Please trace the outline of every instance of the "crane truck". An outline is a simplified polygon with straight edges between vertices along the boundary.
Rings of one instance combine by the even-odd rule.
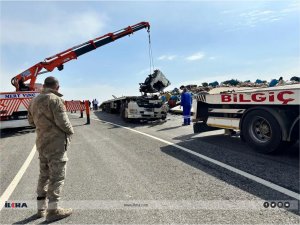
[[[106,34],[73,47],[49,57],[25,70],[11,79],[11,84],[17,89],[13,92],[0,92],[0,113],[1,129],[6,128],[19,127],[28,126],[27,117],[27,110],[31,99],[39,94],[40,88],[36,83],[37,76],[48,72],[52,72],[56,67],[60,71],[64,69],[64,64],[72,60],[76,59],[80,56],[107,44],[145,28],[150,33],[150,24],[147,22],[141,22],[114,32]],[[29,80],[29,85],[24,83]]]
[[[195,111],[193,119],[193,123],[194,133],[198,133],[220,129],[225,129],[225,133],[229,134],[240,131],[240,138],[257,151],[266,154],[275,152],[279,150],[285,150],[299,140],[299,123],[300,117],[299,113],[300,105],[300,84],[289,85],[254,89],[253,88],[241,90],[242,89],[231,90],[214,94],[204,93],[194,96],[193,107]]]

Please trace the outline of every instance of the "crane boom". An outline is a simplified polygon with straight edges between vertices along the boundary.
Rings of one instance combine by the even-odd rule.
[[[148,28],[147,29],[149,33],[150,28],[150,24],[147,22],[142,22],[119,30],[112,33],[108,33],[102,36],[98,37],[94,39],[68,49],[45,59],[45,60],[34,65],[23,72],[17,75],[11,79],[12,85],[16,87],[16,91],[33,91],[35,87],[35,83],[38,75],[53,71],[56,67],[60,72],[63,68],[63,64],[91,51],[96,49],[102,46],[110,43],[116,40],[131,34],[135,32],[144,28]],[[24,85],[24,82],[30,80],[29,86]]]

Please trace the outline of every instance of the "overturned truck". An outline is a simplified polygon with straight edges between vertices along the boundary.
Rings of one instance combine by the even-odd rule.
[[[167,108],[163,104],[162,100],[154,93],[162,92],[166,87],[170,85],[170,81],[166,78],[162,72],[156,69],[153,74],[148,75],[144,83],[140,83],[140,92],[143,94],[140,96],[125,96],[105,101],[100,106],[101,109],[106,112],[119,114],[124,120],[129,122],[145,120],[150,121],[160,120],[165,120],[167,116]]]

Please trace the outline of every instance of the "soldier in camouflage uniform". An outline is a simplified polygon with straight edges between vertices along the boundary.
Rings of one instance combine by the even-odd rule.
[[[70,139],[74,131],[67,115],[63,100],[59,97],[63,96],[58,92],[59,84],[56,78],[52,77],[47,77],[45,80],[42,92],[30,102],[28,113],[28,120],[31,126],[36,127],[37,138],[36,139],[36,147],[39,154],[40,166],[40,172],[37,189],[37,196],[38,211],[37,216],[42,217],[46,216],[46,221],[54,221],[71,215],[73,209],[66,209],[58,208],[58,202],[60,197],[66,174],[67,150],[70,143]],[[48,198],[49,202],[47,207],[46,197]]]

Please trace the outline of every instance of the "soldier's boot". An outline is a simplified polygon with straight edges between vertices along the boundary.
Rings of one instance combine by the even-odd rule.
[[[53,222],[67,217],[71,215],[72,213],[72,209],[70,208],[66,209],[62,208],[59,208],[55,209],[48,209],[46,219],[47,222]]]
[[[36,216],[39,218],[45,217],[46,216],[47,204],[46,197],[37,197],[37,212]]]

